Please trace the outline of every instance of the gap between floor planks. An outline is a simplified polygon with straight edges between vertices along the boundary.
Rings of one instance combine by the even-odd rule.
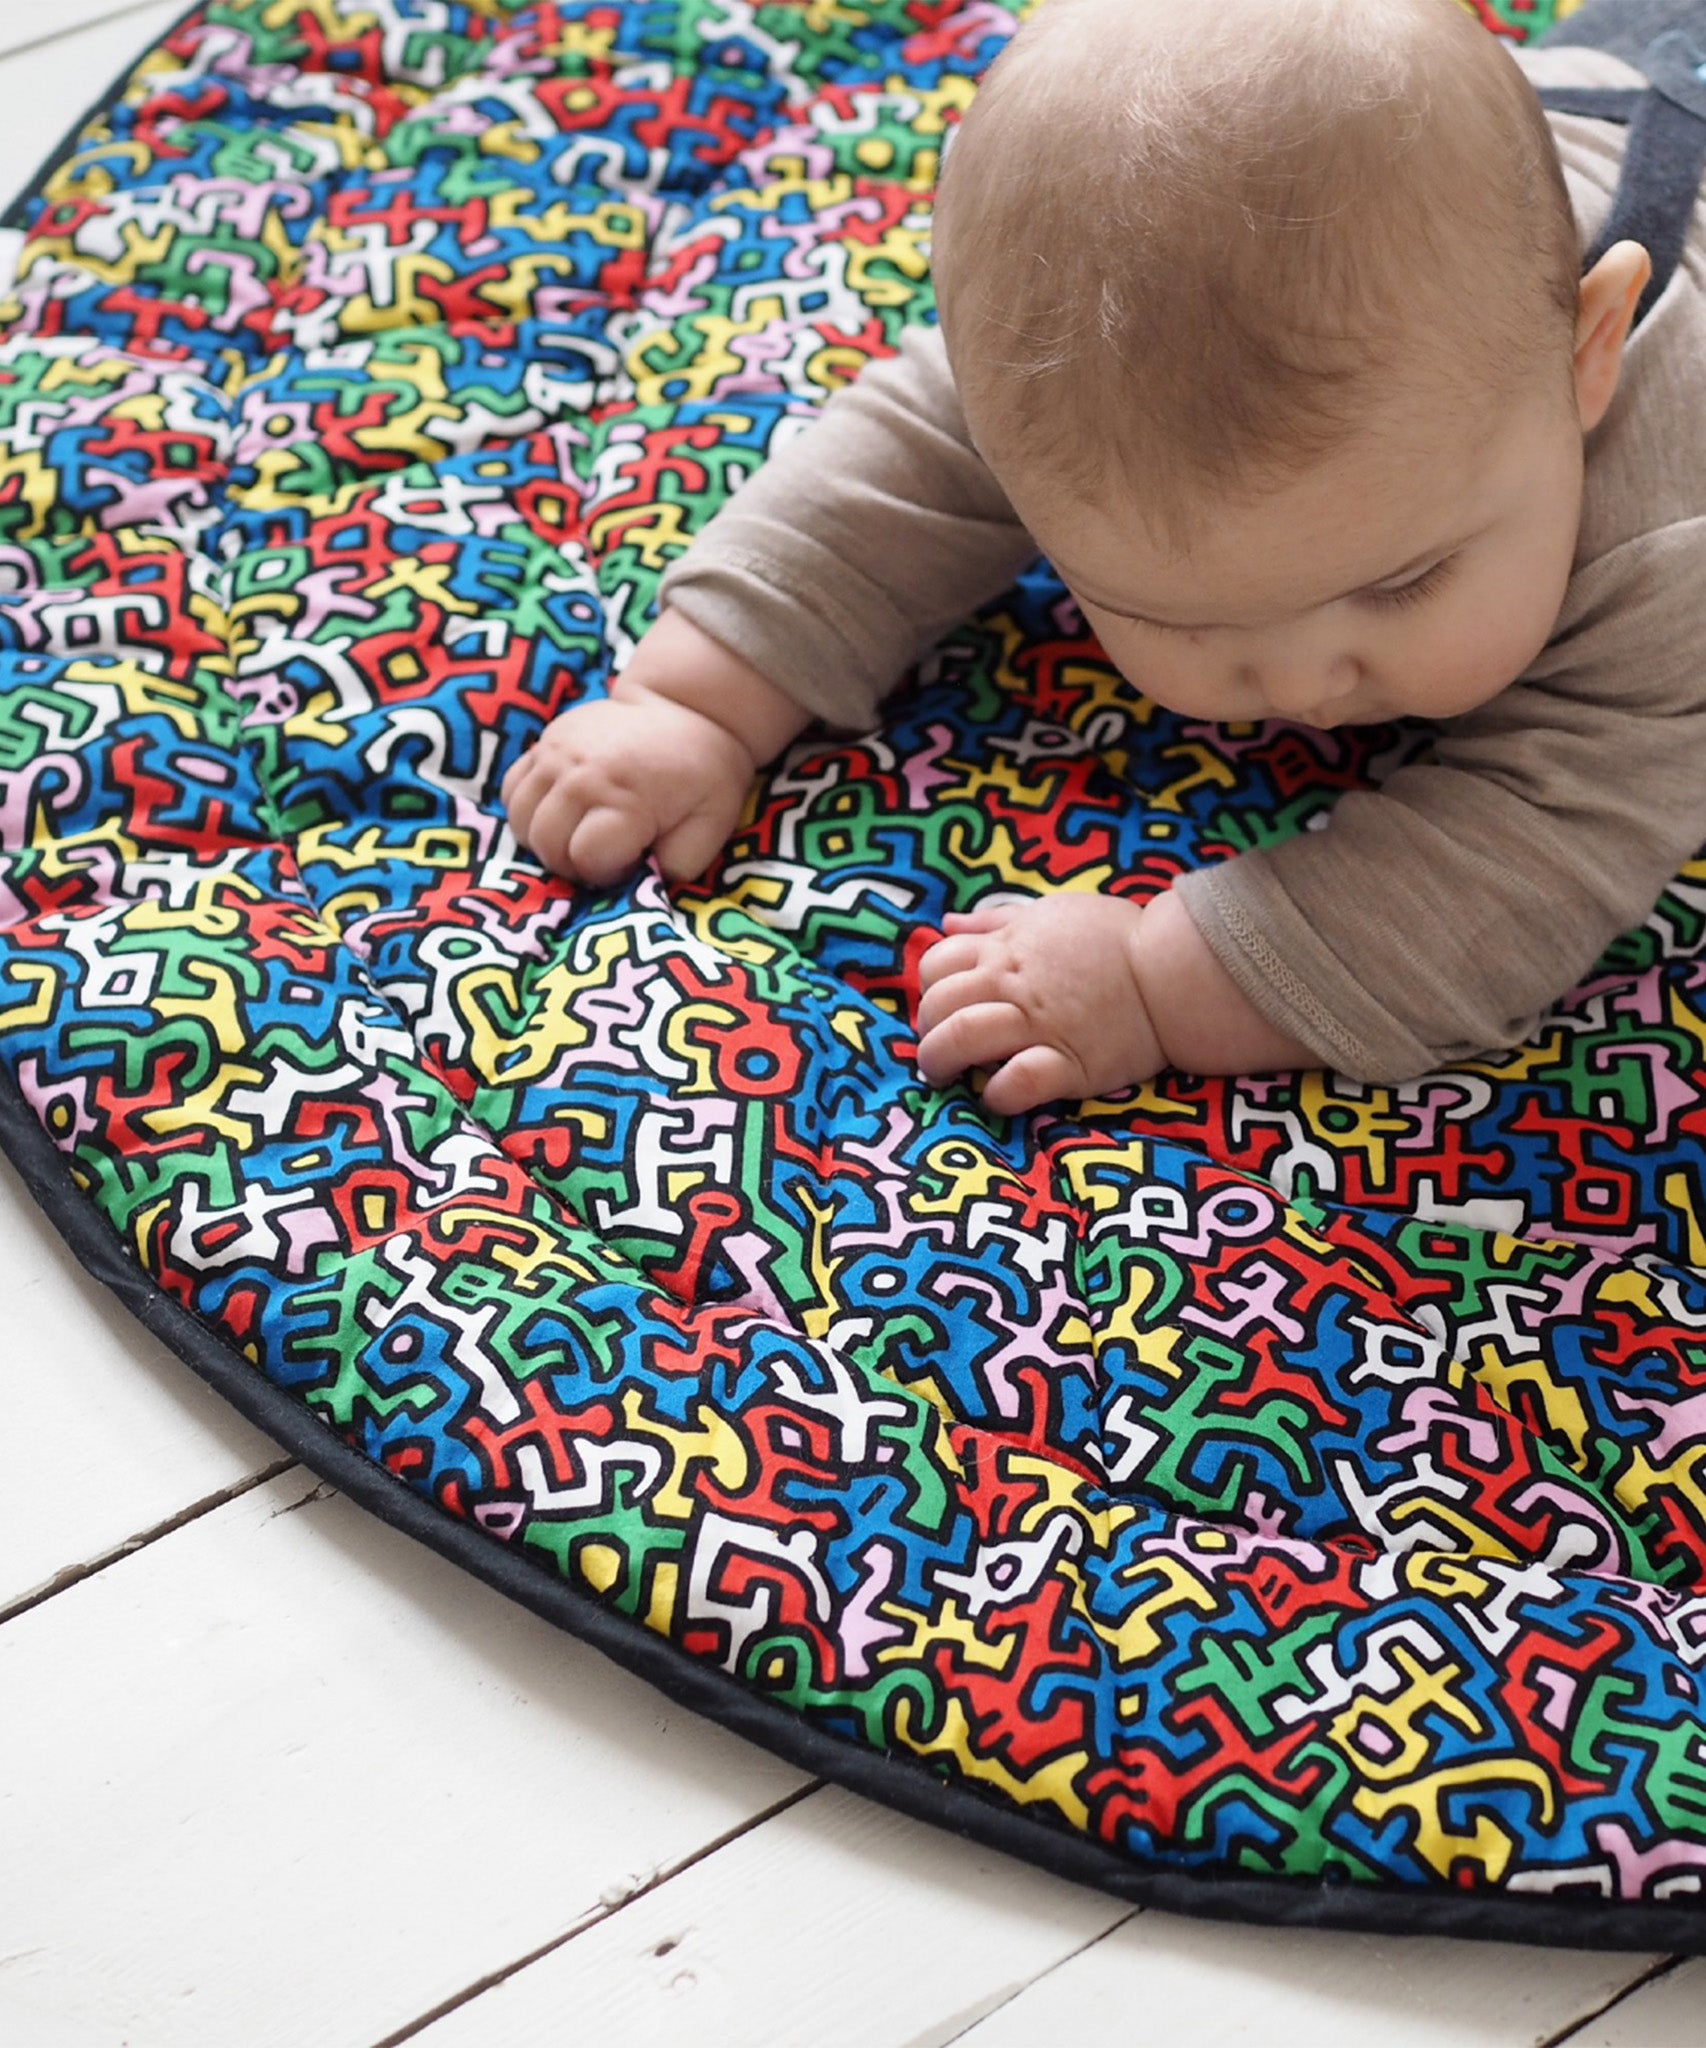
[[[102,0],[80,0],[81,8],[100,17],[66,22],[57,7],[26,8],[17,0],[0,0],[0,104],[5,106],[5,120],[0,123],[0,201],[8,202],[32,181],[36,173],[91,104],[153,45],[185,10],[179,0],[149,0],[121,11],[102,6]],[[53,21],[52,33],[42,34],[46,21]]]
[[[0,0],[0,57],[28,54],[109,21],[160,11],[157,0],[45,0],[45,4],[31,5],[24,0]],[[105,81],[105,77],[93,79],[83,101],[66,110],[71,119]],[[159,31],[142,31],[141,42],[131,39],[139,55]],[[179,12],[187,8],[188,0],[184,0]]]

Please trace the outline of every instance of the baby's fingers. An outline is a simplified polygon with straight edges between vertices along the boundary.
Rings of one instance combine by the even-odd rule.
[[[919,962],[919,982],[921,991],[927,991],[948,976],[971,969],[977,965],[981,956],[981,948],[975,934],[961,933],[937,941],[922,953]]]
[[[639,863],[654,835],[654,821],[635,812],[598,803],[587,810],[569,836],[567,850],[569,867],[558,872],[570,872],[594,886],[604,887],[621,879]]]
[[[1032,1041],[1033,1031],[1023,1012],[1009,1002],[972,1002],[957,1008],[921,1036],[917,1054],[920,1073],[933,1084],[940,1086],[972,1066],[992,1066],[1017,1053]]]
[[[551,872],[595,886],[605,886],[619,879],[635,865],[650,840],[651,821],[605,802],[588,803],[564,781],[548,782],[541,790],[540,779],[531,778],[520,786],[511,805],[511,824],[516,837]]]
[[[1031,1046],[1008,1059],[988,1081],[982,1092],[982,1104],[997,1115],[1012,1116],[1021,1114],[1057,1099],[1076,1101],[1084,1099],[1086,1079],[1078,1062],[1054,1046]]]
[[[655,850],[660,872],[670,882],[684,882],[699,878],[724,846],[740,815],[745,789],[731,786],[709,792],[698,806],[657,839]]]
[[[946,912],[942,921],[943,932],[955,934],[985,933],[1002,928],[1022,909],[1028,906],[1008,902],[994,902],[984,904],[969,912]]]
[[[534,814],[553,785],[553,779],[536,751],[530,751],[513,763],[503,778],[500,794],[512,831],[519,844],[529,846],[528,830]]]
[[[517,793],[539,764],[537,747],[528,749],[513,762],[505,773],[500,785],[500,799],[508,810],[512,805]]]

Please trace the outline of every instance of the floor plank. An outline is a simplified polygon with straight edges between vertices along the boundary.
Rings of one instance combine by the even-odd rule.
[[[1706,2038],[1706,1961],[1696,1959],[1684,1962],[1636,1990],[1584,2026],[1563,2036],[1557,2048],[1698,2048]]]
[[[811,1781],[700,1719],[298,1471],[262,1486],[0,1627],[0,2039],[40,2048],[79,2036],[152,2048],[363,2048],[576,1925]]]
[[[1070,2042],[1073,2048],[1131,2048],[1134,2011],[1172,2031],[1187,2029],[1191,2048],[1283,2048],[1293,2042],[1324,2048],[1537,2048],[1655,1966],[1657,1956],[1597,1953],[1436,1939],[1233,1926],[1150,1913],[1124,1924],[955,2039],[957,2048],[1036,2048],[1039,2043]]]
[[[920,2048],[956,2037],[970,2019],[1011,1997],[1027,1981],[1131,1914],[1131,1907],[827,1786],[409,2039],[413,2048],[563,2048],[565,2013],[575,2014],[575,2038],[606,2048]]]
[[[0,0],[0,56],[38,49],[58,39],[84,30],[113,18],[142,12],[150,0]],[[187,8],[188,0],[177,0],[179,14]]]
[[[830,2048],[1033,2048],[1058,2039],[1082,2048],[1127,2048],[1164,2030],[1202,2048],[1270,2048],[1295,2042],[1334,2048],[1536,2048],[1649,1973],[1660,1958],[1449,1941],[1227,1926],[1145,1914],[830,1788],[824,1788],[407,2039],[411,2048],[558,2048],[567,2011],[605,2048]],[[1640,2048],[1640,2032],[1618,2038],[1614,2048]]]
[[[0,125],[0,190],[7,198],[24,188],[88,105],[150,48],[184,11],[182,0],[153,0],[151,4],[57,35],[46,43],[0,55],[0,101],[7,113]],[[7,11],[15,26],[20,17],[25,27],[49,17],[58,26],[59,9]]]
[[[181,1513],[278,1463],[282,1454],[142,1327],[107,1289],[83,1272],[8,1164],[0,1157],[0,1300],[6,1304],[7,1339],[0,1347],[0,1392],[14,1453],[0,1497],[0,1611]]]

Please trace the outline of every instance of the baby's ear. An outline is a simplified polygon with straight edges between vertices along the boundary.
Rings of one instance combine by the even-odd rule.
[[[1582,432],[1590,432],[1609,409],[1619,379],[1625,342],[1652,274],[1652,259],[1644,246],[1630,239],[1614,244],[1581,281],[1575,353],[1575,377]]]

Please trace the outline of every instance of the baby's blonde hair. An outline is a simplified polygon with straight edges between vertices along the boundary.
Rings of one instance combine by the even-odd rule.
[[[969,427],[998,476],[1136,510],[1172,551],[1187,552],[1218,506],[1251,503],[1359,441],[1440,418],[1455,438],[1488,427],[1512,399],[1555,382],[1559,403],[1571,402],[1581,253],[1567,188],[1539,99],[1506,50],[1454,0],[1044,0],[987,71],[948,148],[936,196],[932,264],[940,320]]]

